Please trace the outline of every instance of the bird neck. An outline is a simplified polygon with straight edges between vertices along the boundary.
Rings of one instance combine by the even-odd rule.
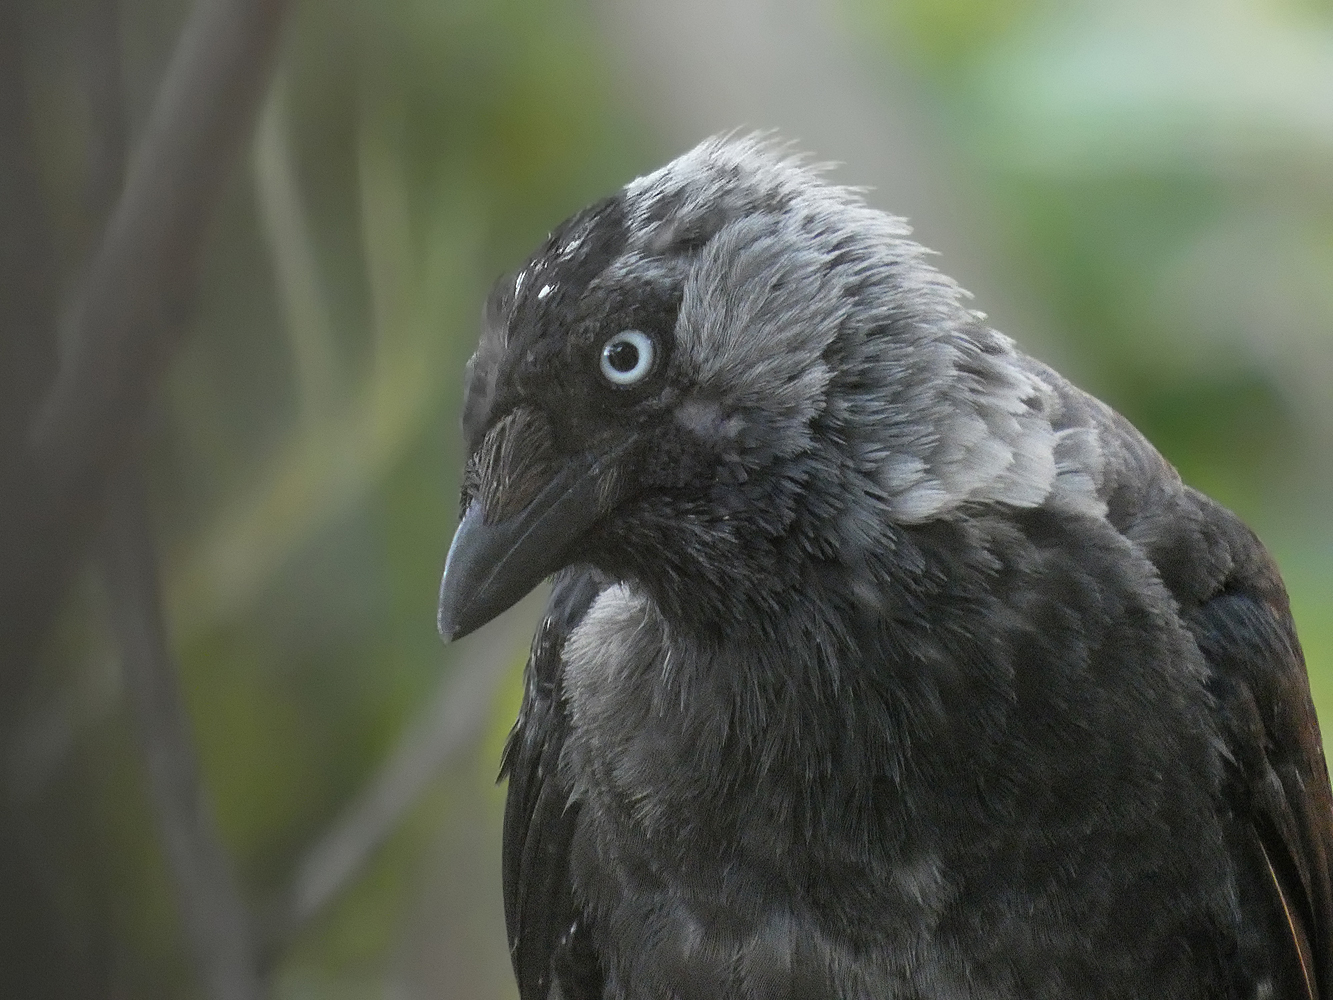
[[[566,696],[575,725],[571,753],[588,758],[587,773],[596,773],[655,843],[679,845],[687,853],[702,844],[737,844],[747,839],[740,828],[758,823],[794,851],[849,838],[868,841],[877,821],[873,798],[884,782],[902,773],[907,740],[901,722],[912,714],[891,698],[865,664],[842,623],[827,616],[824,602],[804,602],[782,609],[782,619],[738,621],[729,633],[699,630],[691,619],[679,619],[636,584],[620,583],[603,592],[565,646]]]
[[[852,525],[811,507],[795,476],[774,475],[748,483],[766,502],[654,506],[651,499],[605,527],[588,561],[622,584],[603,608],[608,620],[588,625],[581,655],[601,661],[603,648],[635,667],[595,669],[597,701],[620,700],[607,724],[651,715],[656,733],[700,766],[681,766],[673,774],[708,774],[711,759],[761,788],[768,775],[806,775],[811,783],[799,793],[809,814],[848,786],[866,790],[879,778],[900,772],[906,745],[902,719],[923,718],[915,704],[938,702],[933,673],[917,670],[902,646],[885,638],[910,627],[888,622],[894,611],[927,598],[920,588],[939,574],[925,572],[912,534],[871,511]],[[829,474],[824,498],[850,489]],[[853,504],[845,497],[830,509],[846,512]],[[618,637],[635,636],[629,651]]]

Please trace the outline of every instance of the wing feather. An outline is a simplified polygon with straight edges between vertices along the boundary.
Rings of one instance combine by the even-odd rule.
[[[1287,949],[1278,963],[1291,986],[1291,995],[1327,1000],[1333,996],[1333,896],[1330,885],[1329,859],[1333,844],[1333,800],[1305,667],[1280,579],[1268,555],[1257,549],[1244,573],[1232,577],[1223,591],[1205,602],[1188,620],[1210,668],[1234,771],[1230,795],[1235,818],[1248,829],[1249,856],[1238,863],[1254,867],[1250,875],[1262,889]]]
[[[602,979],[586,922],[569,882],[568,866],[570,846],[577,820],[577,805],[570,802],[570,790],[560,774],[559,758],[569,726],[562,697],[562,652],[565,639],[587,610],[600,588],[591,571],[578,568],[559,574],[526,667],[523,704],[502,756],[501,777],[508,779],[502,859],[506,923],[512,961],[522,1000],[600,1000]]]
[[[1308,1000],[1317,1000],[1313,968],[1313,962],[1308,939],[1303,923],[1288,896],[1288,892],[1284,889],[1283,880],[1277,873],[1268,850],[1260,838],[1258,845],[1263,858],[1272,887],[1281,905],[1282,913],[1287,929],[1296,948],[1302,983]]]

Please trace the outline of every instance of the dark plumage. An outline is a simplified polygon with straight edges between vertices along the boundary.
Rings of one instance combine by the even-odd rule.
[[[1255,536],[1230,513],[1189,487],[1125,420],[1012,346],[927,262],[905,227],[760,140],[712,140],[564,223],[516,275],[497,284],[467,379],[464,514],[441,585],[440,627],[447,638],[475,629],[552,572],[556,588],[533,645],[522,709],[506,750],[505,904],[514,965],[524,1000],[1164,997],[1197,998],[1333,997],[1333,928],[1328,861],[1333,804],[1300,649],[1276,567]]]

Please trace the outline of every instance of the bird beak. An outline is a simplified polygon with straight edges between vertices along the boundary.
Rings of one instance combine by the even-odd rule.
[[[486,523],[480,500],[471,501],[451,543],[441,584],[437,624],[440,635],[448,642],[466,635],[508,609],[546,577],[565,564],[568,547],[592,525],[602,509],[599,482],[606,462],[586,457],[564,466],[523,509],[496,523]]]

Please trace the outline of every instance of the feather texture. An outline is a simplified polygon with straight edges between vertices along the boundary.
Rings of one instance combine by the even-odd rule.
[[[1126,420],[993,332],[895,219],[766,139],[714,138],[565,223],[492,297],[467,379],[468,497],[483,501],[487,544],[518,553],[550,492],[588,498],[550,553],[511,558],[508,567],[563,565],[527,665],[523,706],[505,751],[504,897],[511,950],[522,1000],[1098,998],[1331,998],[1333,994],[1333,802],[1303,661],[1280,578],[1264,547],[1234,515],[1192,489]],[[640,383],[613,386],[597,374],[601,346],[627,328],[653,339],[655,361]]]

